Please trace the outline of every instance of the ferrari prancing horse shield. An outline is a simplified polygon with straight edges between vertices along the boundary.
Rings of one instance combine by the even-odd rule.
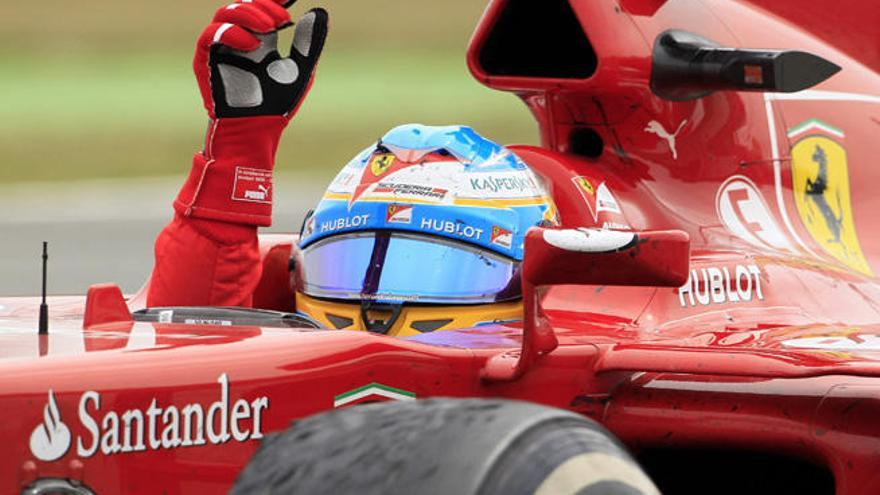
[[[819,135],[810,135],[797,142],[792,149],[792,176],[794,197],[798,212],[803,224],[814,240],[827,253],[850,268],[867,275],[873,275],[861,249],[853,217],[846,151],[841,144],[831,138]]]

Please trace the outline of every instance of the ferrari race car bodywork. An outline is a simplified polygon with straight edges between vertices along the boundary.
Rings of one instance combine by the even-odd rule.
[[[873,140],[880,117],[880,77],[868,67],[795,25],[745,2],[553,0],[540,10],[523,0],[492,0],[472,42],[467,59],[474,77],[493,88],[516,92],[532,110],[540,126],[543,145],[510,147],[541,175],[555,194],[562,230],[532,229],[525,240],[524,323],[499,323],[397,339],[365,332],[324,330],[272,315],[240,325],[241,316],[217,311],[175,317],[175,309],[143,313],[143,291],[124,302],[117,288],[94,287],[87,297],[52,298],[49,335],[37,335],[38,299],[0,299],[0,404],[3,410],[0,491],[14,494],[42,478],[76,479],[98,493],[218,493],[227,490],[267,433],[285,429],[293,419],[365,402],[436,397],[495,397],[530,401],[576,412],[599,421],[628,446],[661,488],[673,493],[698,469],[732,478],[780,475],[798,493],[874,494],[880,491],[877,454],[880,448],[880,290],[875,278],[880,261]],[[292,310],[288,260],[296,249],[296,236],[263,236],[264,276],[254,298],[257,309]],[[719,47],[799,49],[799,54],[712,49]],[[724,57],[722,70],[709,66]]]

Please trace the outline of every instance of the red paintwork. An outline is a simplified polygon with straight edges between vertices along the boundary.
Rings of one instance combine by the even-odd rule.
[[[100,284],[90,287],[87,293],[83,318],[83,329],[97,328],[102,325],[132,322],[132,316],[120,288],[114,284]]]
[[[556,285],[537,287],[524,349],[521,324],[495,325],[395,339],[358,332],[188,325],[121,323],[83,329],[83,298],[52,298],[50,336],[37,338],[37,299],[0,299],[0,403],[6,412],[0,434],[0,491],[10,494],[37,477],[72,476],[101,493],[221,493],[227,489],[258,444],[257,440],[110,455],[78,456],[74,439],[88,433],[78,419],[78,403],[85,390],[101,394],[101,412],[148,408],[153,399],[161,407],[199,402],[205,409],[220,397],[219,376],[228,374],[230,401],[269,399],[261,420],[264,433],[284,429],[291,420],[333,408],[335,396],[373,382],[413,392],[418,396],[491,396],[530,400],[579,412],[599,420],[633,449],[677,446],[754,449],[788,453],[827,466],[834,473],[840,495],[880,493],[876,456],[880,443],[880,285],[825,252],[797,213],[788,130],[812,117],[833,125],[848,156],[849,208],[865,260],[874,271],[880,270],[880,230],[877,222],[879,170],[875,165],[874,138],[880,125],[880,76],[810,34],[742,2],[573,0],[572,4],[600,60],[595,75],[582,81],[495,77],[483,72],[476,56],[504,0],[492,1],[474,37],[468,59],[476,79],[494,88],[517,92],[531,108],[540,126],[543,146],[513,148],[551,183],[565,227],[591,226],[595,220],[570,178],[584,175],[607,184],[634,230],[677,230],[690,237],[692,274],[721,277],[714,292],[702,281],[681,294],[677,288]],[[803,49],[838,63],[844,70],[812,90],[797,95],[721,92],[690,102],[669,102],[654,97],[648,87],[652,40],[669,26],[688,30],[730,47]],[[787,248],[738,237],[722,219],[716,204],[723,184],[734,175],[753,185]],[[75,445],[55,462],[36,461],[29,447],[29,435],[42,422],[50,388]],[[286,289],[286,261],[293,237],[274,237],[264,242],[265,274],[257,300],[264,308],[289,309],[272,291]],[[601,158],[589,159],[567,155],[569,132],[585,125],[597,131],[606,145]],[[646,130],[652,120],[671,132],[686,120],[676,138],[676,158],[667,140]],[[521,375],[498,381],[524,351],[532,353]],[[141,294],[128,301],[133,310],[143,306]]]

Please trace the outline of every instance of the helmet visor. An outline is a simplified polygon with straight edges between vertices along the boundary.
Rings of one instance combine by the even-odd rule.
[[[412,302],[421,303],[466,304],[486,303],[514,299],[520,296],[518,273],[519,262],[477,247],[441,238],[397,232],[378,231],[336,236],[315,243],[303,251],[302,279],[304,291],[308,296],[348,300],[371,300],[389,303]]]

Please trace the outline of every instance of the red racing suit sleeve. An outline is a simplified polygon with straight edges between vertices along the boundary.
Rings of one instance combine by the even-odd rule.
[[[309,91],[328,30],[328,14],[322,9],[314,9],[305,14],[297,24],[289,56],[282,58],[277,49],[277,31],[293,24],[285,8],[291,4],[281,0],[242,0],[217,10],[213,21],[204,31],[198,41],[193,66],[210,122],[203,150],[195,155],[190,173],[173,204],[175,218],[160,232],[155,244],[155,262],[147,298],[147,306],[250,306],[261,272],[257,227],[272,225],[273,172],[276,152],[282,133]]]

